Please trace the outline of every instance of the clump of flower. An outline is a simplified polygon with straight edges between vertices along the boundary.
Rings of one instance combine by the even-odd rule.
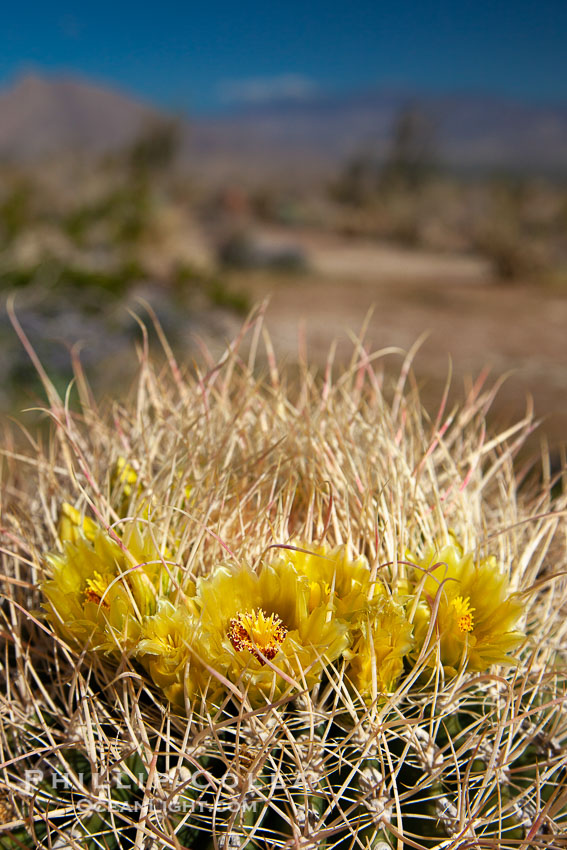
[[[114,540],[92,522],[75,522],[62,554],[52,553],[47,557],[54,576],[43,584],[49,618],[60,634],[97,651],[108,652],[124,646],[143,662],[153,681],[178,708],[191,703],[192,697],[219,701],[224,680],[255,706],[276,701],[285,695],[313,689],[325,667],[343,658],[348,663],[345,674],[353,689],[366,702],[376,701],[395,689],[405,665],[421,654],[432,667],[440,660],[446,675],[455,675],[459,670],[484,671],[496,663],[513,664],[510,654],[522,641],[525,635],[514,627],[525,611],[519,598],[510,594],[508,579],[493,556],[477,561],[455,542],[440,549],[430,548],[421,560],[415,559],[413,591],[402,597],[375,578],[364,556],[349,557],[347,546],[282,546],[274,560],[262,564],[257,572],[245,564],[237,568],[217,566],[210,575],[188,584],[176,605],[171,570],[148,536],[143,537],[138,529]],[[77,516],[66,507],[63,516]]]

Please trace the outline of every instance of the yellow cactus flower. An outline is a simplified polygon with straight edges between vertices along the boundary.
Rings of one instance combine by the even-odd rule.
[[[349,627],[345,620],[336,617],[331,603],[310,607],[312,590],[308,579],[298,574],[290,563],[280,563],[273,565],[264,565],[258,574],[246,565],[236,569],[220,567],[209,577],[200,581],[196,593],[201,606],[202,639],[208,662],[231,680],[255,706],[276,700],[284,693],[310,688],[319,680],[323,667],[340,656],[350,643]]]
[[[357,693],[369,703],[386,694],[393,691],[402,672],[404,659],[413,650],[414,642],[412,632],[413,628],[407,617],[404,607],[398,602],[383,596],[360,626],[360,630],[355,636],[352,648],[345,653],[345,657],[350,661],[347,671],[348,680]]]
[[[134,491],[134,487],[138,482],[139,477],[134,467],[122,456],[118,456],[112,477],[112,481],[115,486],[119,486],[122,494],[122,506],[126,508]],[[191,484],[186,484],[183,490],[185,499],[190,499],[192,489]],[[138,496],[142,491],[142,485],[138,484],[136,491]],[[176,477],[180,480],[182,472],[179,470]]]
[[[111,485],[114,507],[119,517],[124,517],[134,510],[137,516],[144,519],[148,519],[151,500],[146,498],[139,499],[144,489],[139,479],[139,474],[134,468],[123,456],[118,456],[111,477]]]
[[[291,548],[282,548],[278,553],[276,564],[286,563],[292,565],[298,574],[308,579],[311,591],[309,606],[310,611],[321,604],[332,602],[337,616],[352,623],[364,616],[370,603],[380,597],[385,592],[379,579],[372,581],[372,575],[366,558],[360,555],[354,558],[349,557],[347,546],[343,545],[331,548],[323,544],[318,546],[302,542],[294,542]]]
[[[115,468],[113,475],[113,482],[120,486],[124,499],[128,500],[132,494],[133,490],[133,486],[138,482],[138,474],[132,466],[123,456],[119,456],[116,461]]]
[[[201,662],[200,625],[198,609],[193,600],[187,599],[183,605],[176,606],[167,600],[159,600],[157,612],[152,616],[144,619],[140,634],[140,639],[135,652],[136,656],[147,670],[155,684],[161,689],[168,700],[177,708],[185,709],[186,700],[198,707],[203,699],[218,702],[222,693],[222,687],[217,679],[208,672]]]
[[[180,568],[172,560],[172,554],[168,546],[158,550],[157,542],[150,532],[151,525],[135,522],[128,522],[125,526],[121,537],[124,547],[124,570],[129,569],[128,576],[140,605],[140,611],[144,614],[153,613],[155,609],[156,595],[167,596],[179,589],[182,575]],[[194,592],[194,583],[184,583],[185,595],[191,596]]]
[[[454,675],[460,667],[465,666],[471,671],[483,671],[496,663],[514,663],[508,654],[519,646],[525,635],[515,627],[525,610],[518,596],[510,593],[509,580],[493,556],[476,562],[472,553],[465,553],[456,541],[439,549],[430,548],[422,559],[411,558],[415,564],[415,589],[421,588],[419,601],[416,606],[414,622],[418,650],[422,648],[430,625],[431,613],[438,607],[431,642],[438,641],[440,659],[448,675]],[[435,663],[436,655],[434,651],[429,658],[430,665]]]
[[[61,542],[69,541],[75,544],[82,535],[88,540],[93,541],[98,528],[97,524],[90,518],[84,515],[77,509],[68,503],[64,502],[61,506],[58,525],[58,535]]]
[[[145,488],[142,483],[138,474],[134,468],[123,456],[118,456],[112,475],[111,483],[116,495],[120,497],[115,509],[120,517],[125,517],[132,512],[140,519],[149,520],[155,505],[155,500],[149,489],[147,497],[141,498]],[[178,507],[182,508],[189,502],[192,490],[191,485],[187,483],[183,490],[184,497]],[[169,540],[169,548],[164,548],[163,553],[164,557],[170,559],[172,555],[172,551],[179,543],[178,539]],[[182,474],[179,470],[176,476],[180,480]]]
[[[74,646],[105,652],[117,652],[131,649],[138,635],[141,618],[155,611],[157,594],[168,588],[171,578],[166,570],[162,556],[155,547],[149,534],[143,536],[139,528],[132,524],[126,528],[122,546],[103,529],[96,528],[90,541],[79,532],[75,540],[65,540],[62,552],[47,554],[46,561],[53,575],[44,582],[42,588],[47,599],[46,610],[48,619],[59,634]]]

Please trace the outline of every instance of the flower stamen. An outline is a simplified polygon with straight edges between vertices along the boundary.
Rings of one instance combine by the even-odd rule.
[[[227,635],[233,647],[238,651],[246,649],[257,658],[260,663],[264,666],[266,658],[271,661],[276,655],[287,634],[288,630],[279,617],[273,613],[268,616],[262,609],[239,613],[230,620]]]
[[[462,633],[467,633],[473,631],[473,613],[475,609],[470,607],[470,597],[463,598],[461,595],[453,599],[451,604],[455,610],[455,612],[459,629]]]
[[[93,602],[98,605],[102,602],[103,607],[109,607],[108,601],[102,599],[108,587],[109,581],[98,572],[96,570],[93,574],[92,578],[87,579],[84,594],[85,602]]]

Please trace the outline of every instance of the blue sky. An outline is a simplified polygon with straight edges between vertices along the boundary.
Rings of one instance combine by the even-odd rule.
[[[278,94],[299,97],[318,91],[328,93],[379,86],[406,90],[489,92],[534,100],[567,102],[567,0],[467,0],[343,2],[312,0],[277,2],[171,2],[144,4],[139,1],[62,2],[37,0],[33,3],[3,3],[0,39],[0,85],[6,85],[23,71],[79,74],[184,112],[207,111],[244,102],[259,102]]]

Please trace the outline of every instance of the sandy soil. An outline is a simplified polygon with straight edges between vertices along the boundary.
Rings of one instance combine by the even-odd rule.
[[[247,291],[254,300],[270,295],[266,319],[278,353],[292,359],[297,355],[300,327],[305,336],[311,358],[324,363],[331,341],[338,339],[337,359],[345,359],[352,351],[348,333],[358,334],[371,308],[366,337],[369,349],[396,346],[407,351],[424,332],[428,334],[416,358],[415,371],[423,383],[425,396],[432,404],[439,400],[451,361],[456,398],[465,381],[487,367],[493,380],[509,372],[493,412],[500,421],[522,416],[529,394],[534,398],[536,414],[546,419],[542,431],[554,446],[566,441],[567,425],[567,293],[520,283],[504,285],[495,281],[485,260],[466,256],[429,254],[316,234],[302,233],[293,239],[304,248],[310,264],[310,272],[299,276],[272,275],[260,272],[237,276],[234,285]],[[272,243],[290,243],[290,235],[271,231],[264,237]],[[392,355],[392,369],[399,368],[401,356]]]

